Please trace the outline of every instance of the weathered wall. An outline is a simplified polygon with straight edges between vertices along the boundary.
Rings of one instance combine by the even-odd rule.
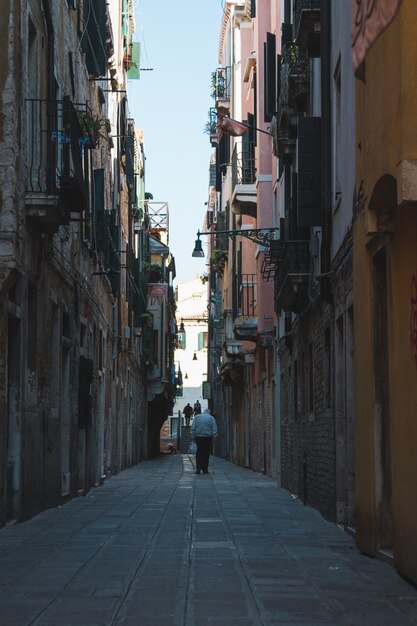
[[[416,96],[413,60],[417,52],[417,21],[414,2],[404,0],[396,17],[371,48],[366,57],[366,82],[356,81],[357,109],[356,124],[357,161],[356,188],[358,192],[354,236],[356,415],[358,544],[361,550],[374,555],[378,549],[391,548],[400,573],[417,582],[417,534],[415,524],[411,523],[417,516],[416,500],[409,495],[415,492],[416,458],[412,451],[417,447],[416,412],[417,402],[415,334],[416,279],[417,191],[416,184],[417,132],[413,102]],[[387,375],[381,384],[379,353],[385,336],[387,340]],[[376,282],[378,258],[383,258],[385,286],[382,296]],[[384,180],[390,180],[394,186],[392,195],[374,192]],[[385,399],[381,397],[381,387],[385,389]]]

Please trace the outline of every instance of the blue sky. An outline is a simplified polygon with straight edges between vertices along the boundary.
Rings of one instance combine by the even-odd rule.
[[[139,81],[128,81],[129,110],[138,127],[144,129],[145,137],[146,168],[145,172],[146,190],[152,193],[155,201],[167,201],[169,206],[170,249],[175,258],[177,273],[176,283],[185,282],[206,271],[207,258],[199,259],[191,257],[197,230],[202,228],[208,194],[208,179],[211,148],[208,135],[204,133],[209,108],[215,104],[210,96],[211,73],[218,65],[218,46],[222,12],[222,0],[175,0],[135,0],[136,32],[133,40],[141,41],[141,68],[153,68],[153,71],[142,71]],[[207,237],[203,237],[203,247],[207,242]]]

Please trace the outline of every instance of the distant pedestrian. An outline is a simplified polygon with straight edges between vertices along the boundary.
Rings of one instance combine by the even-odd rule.
[[[200,400],[197,400],[194,405],[194,415],[202,414],[201,413],[201,405],[199,401]]]
[[[197,443],[196,462],[196,473],[199,474],[202,470],[206,475],[208,472],[209,458],[213,441],[217,436],[217,426],[216,421],[210,413],[210,409],[205,409],[203,413],[195,416],[191,429],[191,433],[192,439]]]
[[[183,414],[184,414],[186,422],[186,428],[189,428],[190,424],[190,420],[192,415],[193,415],[193,409],[190,404],[191,403],[187,403],[183,410]]]

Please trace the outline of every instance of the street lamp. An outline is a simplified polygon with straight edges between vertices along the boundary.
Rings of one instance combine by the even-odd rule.
[[[203,235],[211,236],[218,235],[226,235],[233,238],[239,236],[244,237],[260,245],[267,246],[275,239],[275,235],[279,232],[279,228],[244,228],[237,230],[221,230],[205,232],[197,231],[197,239],[195,242],[195,247],[192,256],[195,257],[203,257],[204,255],[200,238]]]
[[[198,237],[196,241],[195,242],[195,246],[194,250],[192,254],[193,257],[205,257],[204,252],[202,248],[202,243],[200,239],[200,234],[205,234],[198,231],[197,236]]]

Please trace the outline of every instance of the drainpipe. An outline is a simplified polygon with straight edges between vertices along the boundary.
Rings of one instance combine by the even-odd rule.
[[[321,250],[321,274],[330,273],[332,220],[331,177],[332,173],[331,162],[331,92],[330,88],[331,62],[330,54],[331,50],[331,11],[330,0],[321,0],[321,104],[322,180],[322,222],[323,236]],[[328,302],[332,303],[332,297],[329,277],[322,279],[322,297]]]

